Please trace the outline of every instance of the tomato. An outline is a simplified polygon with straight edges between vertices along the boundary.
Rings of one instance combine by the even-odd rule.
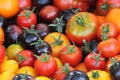
[[[5,18],[10,18],[14,16],[18,13],[19,7],[19,5],[18,0],[0,0],[0,15]]]
[[[79,12],[77,13],[71,17],[68,21],[66,25],[66,34],[69,39],[75,43],[81,45],[83,43],[83,39],[86,39],[84,40],[88,41],[92,40],[96,38],[96,32],[98,25],[99,27],[99,22],[96,16],[97,15],[92,14],[94,13],[86,12]]]
[[[99,14],[103,15],[107,15],[108,12],[113,8],[119,8],[120,6],[120,0],[98,0],[97,5],[97,10],[99,13]]]
[[[87,11],[89,6],[90,5],[86,2],[88,1],[82,0],[65,0],[67,1],[61,0],[54,0],[54,5],[56,6],[61,10],[65,10],[71,8],[69,7],[76,8],[80,8],[82,12],[83,11]]]
[[[19,44],[12,44],[8,46],[6,50],[7,53],[5,54],[7,55],[9,59],[15,59],[15,55],[19,53],[19,52],[23,50],[23,47]]]
[[[104,16],[98,15],[97,17],[100,25],[106,22],[106,17]]]
[[[108,72],[101,70],[92,70],[88,72],[87,75],[89,76],[89,80],[112,80],[110,74]]]
[[[31,0],[18,0],[19,2],[19,11],[21,11],[26,8],[29,9],[32,7],[32,3]]]
[[[57,64],[55,60],[52,56],[45,54],[43,54],[39,56],[38,57],[35,61],[34,64],[34,68],[37,74],[41,76],[45,76],[50,77],[54,74],[57,69]]]
[[[61,61],[62,60],[57,57],[54,57],[55,61],[56,59],[57,64],[57,68],[59,68],[63,66],[63,62]]]
[[[34,77],[37,77],[37,75],[34,68],[30,66],[24,66],[20,68],[19,68],[17,72],[15,73],[18,74],[26,74],[26,72],[29,76],[30,75]]]
[[[114,8],[113,10],[112,8],[106,16],[106,21],[111,22],[117,26],[120,33],[120,14],[119,16],[120,12],[120,9],[118,8]]]
[[[92,70],[96,69],[103,70],[105,68],[106,64],[106,62],[104,58],[100,53],[98,54],[94,52],[93,52],[89,54],[85,57],[85,58],[84,62],[86,67],[87,67],[88,70]]]
[[[102,24],[98,27],[97,31],[97,35],[100,41],[101,40],[105,40],[111,38],[116,38],[118,36],[119,32],[118,27],[112,23],[111,22],[107,22]]]
[[[3,62],[1,66],[1,72],[9,71],[10,72],[16,73],[19,67],[18,63],[16,62],[18,61],[12,60],[8,60],[4,62]]]
[[[60,51],[60,58],[63,63],[69,63],[71,67],[72,65],[73,67],[79,64],[82,58],[82,50],[80,50],[77,46],[73,45],[69,45],[67,46]]]
[[[104,41],[100,41],[102,42],[98,43],[97,48],[99,52],[103,52],[101,54],[106,58],[108,58],[116,56],[120,51],[120,47],[119,43],[116,39],[112,38],[109,39]]]
[[[38,18],[42,21],[50,22],[54,20],[59,14],[59,10],[56,6],[52,5],[46,5],[48,6],[44,6],[40,11],[39,14],[40,18]]]
[[[17,63],[18,62],[20,67],[25,66],[33,66],[34,64],[35,59],[34,54],[32,51],[28,50],[24,50],[20,51],[18,54],[14,55],[16,56]]]
[[[17,17],[17,22],[19,26],[23,28],[24,27],[30,28],[32,24],[33,25],[36,25],[37,21],[37,18],[35,13],[33,13],[34,7],[32,11],[28,10],[24,10],[19,13]]]
[[[5,57],[5,53],[6,55],[5,49],[3,45],[0,45],[0,65],[2,63]]]
[[[0,44],[3,44],[5,39],[4,40],[5,36],[4,31],[2,27],[0,27]]]
[[[45,36],[43,40],[47,42],[49,45],[50,43],[50,45],[52,49],[52,56],[57,57],[59,57],[59,53],[61,50],[62,49],[68,45],[69,43],[70,45],[70,42],[66,36],[65,35],[58,32],[51,32],[53,33],[49,33],[49,34]]]
[[[118,41],[120,45],[120,34],[115,38],[118,40]]]
[[[44,76],[39,76],[34,79],[36,80],[52,80],[48,77]]]

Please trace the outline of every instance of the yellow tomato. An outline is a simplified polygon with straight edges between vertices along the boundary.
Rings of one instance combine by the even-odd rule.
[[[63,66],[63,64],[61,60],[57,57],[54,57],[57,63],[57,68],[59,68]]]
[[[9,71],[10,72],[16,73],[16,72],[19,68],[19,66],[17,62],[18,61],[12,60],[8,60],[4,62],[1,64],[1,72]]]
[[[15,73],[7,71],[6,71],[0,74],[0,80],[13,80],[13,79],[15,75]]]
[[[108,72],[101,70],[92,70],[88,72],[87,75],[89,76],[89,80],[112,80],[110,74]]]
[[[52,80],[48,77],[44,76],[39,76],[34,79],[36,80]]]
[[[26,73],[34,77],[38,76],[37,75],[33,67],[29,66],[25,66],[21,67],[19,70],[18,68],[17,74],[26,74]]]
[[[22,46],[19,44],[12,44],[8,46],[6,50],[7,52],[7,54],[5,55],[7,55],[9,59],[15,59],[15,55],[19,52],[23,50]]]
[[[19,5],[18,1],[20,0],[0,0],[0,16],[4,17],[5,18],[10,18],[16,15],[19,9]]]

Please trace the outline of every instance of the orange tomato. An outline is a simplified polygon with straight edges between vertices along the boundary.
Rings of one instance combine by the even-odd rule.
[[[115,38],[118,40],[118,41],[120,45],[120,34]]]
[[[107,15],[106,17],[106,21],[112,22],[113,23],[118,26],[118,28],[120,33],[120,9],[118,8],[113,8],[115,9],[111,9]]]
[[[102,24],[106,22],[106,20],[105,16],[99,16],[101,15],[97,16],[99,23]]]
[[[82,63],[78,64],[75,68],[76,70],[80,70],[86,73],[88,72],[88,70],[85,65],[83,61]]]
[[[65,47],[69,44],[70,44],[70,43],[67,37],[63,34],[59,35],[61,34],[58,32],[55,32],[51,33],[44,37],[46,38],[42,39],[47,42],[49,45],[50,43],[50,45],[52,49],[52,56],[59,57],[59,52]]]
[[[19,7],[18,0],[0,0],[0,16],[4,17],[5,18],[10,18],[16,15],[19,9]]]
[[[0,44],[3,44],[5,35],[4,36],[4,32],[1,26],[0,28]]]

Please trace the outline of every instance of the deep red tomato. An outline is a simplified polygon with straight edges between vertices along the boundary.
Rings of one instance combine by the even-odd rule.
[[[49,55],[45,54],[40,55],[35,61],[34,64],[34,68],[37,74],[41,76],[45,76],[50,77],[56,72],[57,68],[57,63],[53,57]]]
[[[1,64],[5,56],[5,49],[3,45],[0,45],[0,64]]]
[[[47,21],[51,22],[52,21],[58,16],[59,12],[59,10],[56,6],[52,5],[49,5],[45,6],[41,9],[39,13],[40,19],[41,20]]]
[[[111,38],[116,38],[118,36],[119,32],[118,27],[112,23],[111,22],[107,22],[102,24],[98,27],[97,31],[97,35],[100,40],[105,40]]]
[[[24,27],[30,28],[32,24],[33,25],[36,25],[37,21],[37,17],[36,16],[33,12],[33,11],[28,10],[24,10],[20,12],[17,17],[17,22],[19,26]]]
[[[105,68],[106,64],[106,62],[103,56],[99,53],[100,54],[94,53],[93,52],[89,54],[85,57],[85,62],[84,60],[85,66],[86,66],[88,70],[92,70],[96,69],[103,70]]]
[[[98,25],[99,27],[99,22],[96,16],[97,15],[92,14],[94,13],[84,12],[79,12],[77,13],[71,17],[68,21],[66,25],[66,34],[69,39],[75,43],[80,45],[83,44],[83,40],[84,38],[87,42],[88,41],[92,40],[96,38],[96,32]]]
[[[25,8],[30,9],[32,6],[31,0],[19,0],[19,11],[21,11]]]
[[[76,70],[72,67],[68,65],[70,64],[66,63],[65,65],[58,69],[57,70],[53,76],[54,79],[57,80],[64,80],[65,77],[67,73],[73,70]]]
[[[120,46],[119,42],[115,39],[114,38],[110,38],[110,39],[103,41],[102,40],[99,44],[98,42],[97,48],[99,52],[101,51],[103,56],[107,58],[110,58],[116,56],[120,51]]]
[[[67,46],[60,51],[60,58],[63,63],[69,63],[71,67],[72,65],[73,67],[79,64],[82,58],[82,52],[77,46],[73,45],[68,45],[70,46]]]
[[[97,5],[97,10],[99,13],[99,14],[103,15],[107,15],[107,13],[111,10],[109,9],[115,8],[119,8],[120,6],[120,0],[98,0]]]
[[[20,51],[18,54],[17,53],[15,58],[19,64],[20,67],[25,66],[33,66],[34,64],[35,59],[34,54],[32,51],[28,50],[24,50]]]

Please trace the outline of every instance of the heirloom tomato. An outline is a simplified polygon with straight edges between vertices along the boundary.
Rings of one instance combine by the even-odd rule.
[[[99,22],[96,16],[97,15],[92,14],[94,13],[86,12],[79,12],[77,13],[71,17],[68,21],[66,25],[66,34],[69,39],[75,43],[81,45],[82,44],[84,39],[87,41],[88,41],[92,40],[96,38],[96,32],[98,25],[99,27]]]

